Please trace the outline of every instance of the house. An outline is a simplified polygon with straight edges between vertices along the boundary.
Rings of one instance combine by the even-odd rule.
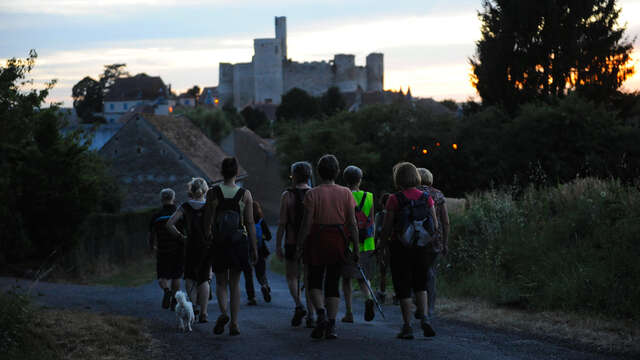
[[[194,177],[202,177],[211,185],[222,182],[220,167],[223,159],[229,156],[197,128],[191,121],[184,117],[138,113],[133,115],[125,125],[100,149],[99,154],[111,163],[113,174],[120,183],[125,193],[122,206],[123,210],[132,210],[158,206],[160,190],[167,187],[174,189],[178,204],[187,200],[187,183]],[[240,167],[238,181],[241,185],[248,177],[244,168]]]
[[[218,107],[217,106],[219,105],[219,101],[218,88],[216,87],[205,87],[202,91],[199,97],[199,105],[214,106]]]
[[[184,93],[178,96],[176,106],[191,107],[195,107],[197,104],[197,100],[196,96],[193,95],[188,93]]]
[[[143,73],[130,77],[117,78],[105,96],[103,102],[103,116],[109,124],[117,121],[119,117],[136,107],[147,106],[152,106],[155,114],[164,115],[169,114],[169,90],[160,77],[153,77]]]

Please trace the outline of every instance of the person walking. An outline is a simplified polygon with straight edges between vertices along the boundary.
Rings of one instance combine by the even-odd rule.
[[[211,265],[210,253],[211,241],[205,234],[204,216],[205,194],[209,187],[203,178],[193,178],[188,185],[190,199],[179,207],[167,222],[167,227],[172,233],[177,235],[185,241],[186,245],[185,272],[185,286],[189,297],[193,303],[199,305],[199,323],[208,323],[208,315],[207,308],[209,297],[209,277]],[[186,234],[181,233],[176,227],[177,223],[184,219]]]
[[[377,296],[382,304],[386,301],[386,290],[387,272],[389,265],[389,253],[388,249],[376,246],[375,252],[379,274],[379,291],[377,292]],[[386,204],[390,194],[384,192],[380,199],[379,208],[380,209],[375,216],[375,234],[376,244],[380,244],[382,241],[381,239],[382,227],[384,223],[384,219],[386,214]]]
[[[397,337],[403,339],[413,339],[413,330],[411,326],[411,307],[412,303],[411,292],[413,291],[416,297],[416,317],[420,319],[420,324],[425,337],[436,336],[425,312],[427,308],[427,296],[426,292],[427,274],[435,259],[435,255],[427,247],[429,240],[425,233],[438,227],[433,200],[428,194],[416,188],[421,184],[421,179],[415,166],[407,161],[396,165],[393,171],[394,184],[401,190],[389,196],[386,206],[387,213],[385,217],[382,230],[380,247],[390,247],[390,263],[394,288],[400,303],[403,321],[402,329]],[[416,228],[421,225],[423,229]]]
[[[370,276],[373,272],[373,267],[375,260],[374,249],[375,251],[374,228],[374,198],[373,194],[360,189],[363,173],[361,169],[353,165],[345,168],[343,175],[345,183],[351,191],[356,204],[355,214],[357,222],[359,237],[360,263],[365,275]],[[345,263],[342,268],[342,282],[346,311],[345,315],[341,322],[354,323],[352,308],[352,279],[357,279],[361,290],[366,296],[364,317],[365,321],[372,321],[375,316],[374,303],[368,290],[367,281],[362,275],[358,267],[351,259],[347,258]]]
[[[428,309],[427,314],[430,319],[434,317],[437,291],[436,290],[436,285],[437,265],[440,258],[447,255],[448,251],[448,237],[450,228],[450,224],[446,204],[446,199],[443,192],[433,187],[433,175],[428,169],[422,168],[417,168],[421,178],[421,185],[419,189],[430,194],[434,201],[437,220],[440,225],[435,238],[431,245],[431,252],[436,253],[436,258],[429,270],[427,278]]]
[[[338,159],[333,155],[328,154],[321,157],[318,162],[317,169],[321,181],[320,185],[307,191],[304,201],[304,213],[301,230],[297,237],[298,257],[304,255],[306,263],[309,264],[309,284],[311,288],[311,298],[317,314],[317,323],[311,334],[312,338],[319,339],[323,337],[327,339],[337,339],[335,322],[339,303],[339,288],[341,268],[346,260],[346,245],[347,239],[352,239],[353,245],[353,250],[352,254],[354,262],[358,264],[359,254],[358,229],[356,224],[355,211],[356,204],[352,194],[348,188],[335,184],[336,179],[340,171]]]
[[[253,200],[250,191],[240,187],[235,183],[238,172],[238,164],[236,158],[230,157],[223,160],[221,167],[221,173],[224,179],[223,184],[214,187],[208,191],[205,209],[205,228],[208,236],[213,238],[212,250],[213,270],[216,280],[216,294],[220,311],[221,312],[213,329],[215,335],[223,334],[226,324],[230,322],[229,329],[229,334],[233,336],[239,335],[238,316],[241,297],[239,283],[241,274],[251,267],[249,256],[254,264],[258,257],[256,236],[253,212]],[[229,303],[231,316],[229,317]]]
[[[249,307],[257,305],[255,297],[255,290],[253,276],[253,269],[260,285],[264,301],[268,303],[271,301],[271,291],[266,274],[266,260],[270,254],[265,241],[270,241],[272,237],[269,227],[264,218],[263,212],[259,202],[254,200],[253,203],[253,213],[258,251],[258,258],[254,266],[244,270],[245,288],[247,294]]]
[[[174,296],[177,291],[180,290],[180,279],[183,275],[184,265],[184,242],[182,238],[176,234],[172,233],[168,230],[166,225],[170,217],[178,210],[174,204],[175,197],[175,193],[171,188],[161,189],[160,197],[162,208],[152,216],[149,226],[149,244],[151,248],[156,254],[156,265],[158,284],[163,291],[162,308],[166,309],[170,308],[174,311],[176,303]],[[182,223],[178,226],[182,229]]]
[[[286,269],[286,279],[289,290],[295,304],[294,314],[290,324],[295,327],[299,326],[306,314],[306,328],[315,328],[315,310],[309,296],[310,292],[309,288],[307,263],[305,265],[304,278],[306,302],[307,308],[303,306],[301,299],[300,278],[304,275],[300,273],[302,260],[296,257],[298,236],[302,222],[304,211],[304,198],[307,191],[311,189],[309,184],[312,174],[311,165],[307,162],[302,161],[292,164],[290,169],[291,187],[284,191],[281,197],[279,222],[276,234],[276,253],[281,262],[284,258]],[[284,248],[281,241],[285,237]]]

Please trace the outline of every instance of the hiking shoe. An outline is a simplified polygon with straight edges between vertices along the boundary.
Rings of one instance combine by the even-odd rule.
[[[235,336],[240,335],[240,333],[237,325],[233,325],[233,324],[229,326],[229,335],[231,336]]]
[[[414,339],[413,330],[411,326],[407,324],[405,324],[404,326],[403,324],[402,330],[397,336],[397,338],[402,339]]]
[[[424,316],[423,314],[419,314],[418,311],[415,311],[414,316],[415,319],[421,320]]]
[[[327,320],[324,318],[320,319],[318,319],[316,326],[312,331],[311,333],[311,337],[315,339],[321,339],[324,335],[325,337],[325,332],[329,324]]]
[[[271,301],[271,296],[270,292],[271,292],[270,288],[267,284],[266,286],[262,286],[261,291],[263,295],[264,300],[266,303],[270,303]]]
[[[306,328],[314,328],[316,326],[316,322],[314,318],[312,317],[307,316],[306,321]]]
[[[336,330],[335,320],[330,320],[327,327],[326,326],[325,335],[325,339],[337,339],[337,335]]]
[[[170,289],[166,288],[164,290],[164,294],[162,300],[162,308],[165,309],[169,309],[172,296]]]
[[[364,320],[368,322],[373,320],[375,316],[374,303],[375,302],[371,299],[367,299],[365,302],[365,307]]]
[[[347,323],[353,323],[354,321],[353,314],[350,312],[349,312],[345,314],[345,315],[341,320],[342,322]]]
[[[257,306],[257,303],[255,299],[249,299],[247,305],[250,306]]]
[[[434,337],[436,334],[434,330],[429,322],[426,317],[423,317],[421,321],[421,329],[422,327],[424,337]]]
[[[225,325],[229,322],[230,319],[228,315],[224,314],[221,314],[218,318],[215,325],[213,329],[213,333],[217,335],[223,334]]]
[[[301,323],[303,318],[307,313],[305,309],[301,306],[297,306],[295,309],[294,315],[291,321],[291,325],[294,327],[300,326]]]
[[[204,315],[199,316],[199,320],[198,323],[208,323],[208,318],[207,316],[203,314]]]

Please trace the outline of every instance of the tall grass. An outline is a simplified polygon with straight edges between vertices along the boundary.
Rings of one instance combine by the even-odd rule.
[[[470,196],[468,211],[452,216],[452,232],[449,255],[445,258],[441,272],[444,290],[452,295],[481,297],[502,304],[510,304],[532,309],[582,311],[622,318],[640,318],[640,190],[631,186],[625,186],[617,181],[586,178],[562,185],[536,189],[532,187],[517,195],[508,191],[492,191]]]

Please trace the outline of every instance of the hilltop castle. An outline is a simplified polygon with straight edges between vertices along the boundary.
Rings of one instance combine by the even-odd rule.
[[[337,54],[332,61],[310,62],[294,62],[287,58],[286,17],[275,17],[275,38],[261,39],[254,39],[254,55],[250,63],[240,63],[236,64],[224,63],[219,63],[219,74],[218,95],[222,104],[226,104],[232,101],[233,105],[239,109],[251,104],[280,104],[281,96],[293,88],[299,88],[315,96],[319,96],[333,86],[337,86],[343,93],[354,92],[359,89],[366,92],[383,92],[383,53],[371,53],[366,58],[366,66],[355,66],[355,55],[343,54]]]

